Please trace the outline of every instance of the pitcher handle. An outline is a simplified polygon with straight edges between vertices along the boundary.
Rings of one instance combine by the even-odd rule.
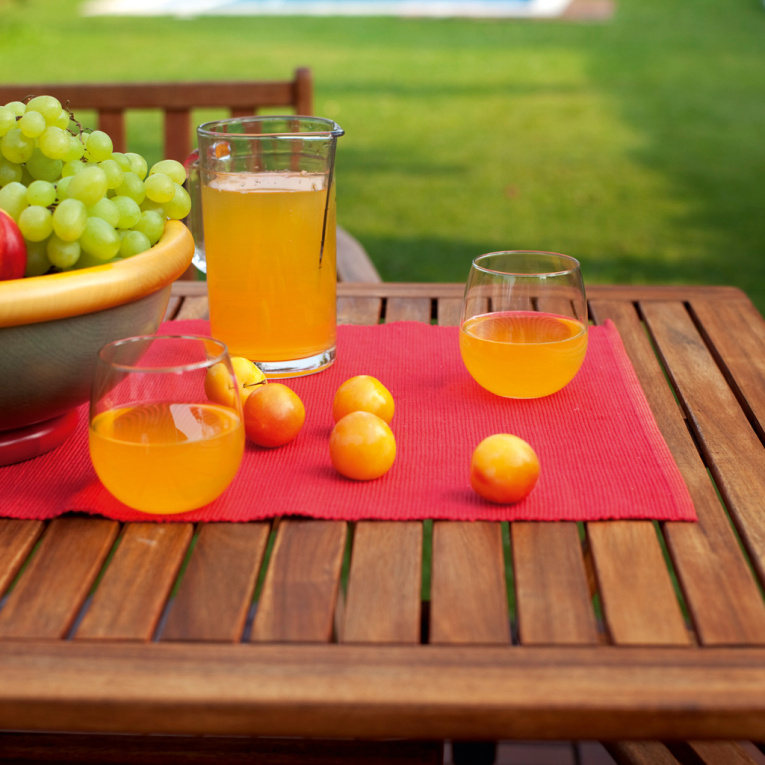
[[[199,174],[199,149],[194,149],[183,163],[187,174],[187,189],[191,199],[191,209],[187,219],[187,224],[193,236],[195,244],[195,250],[192,262],[199,271],[206,274],[206,258],[202,214],[201,184]]]

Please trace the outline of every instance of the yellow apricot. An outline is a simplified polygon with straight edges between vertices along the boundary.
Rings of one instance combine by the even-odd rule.
[[[540,465],[537,455],[529,444],[517,436],[509,434],[494,434],[481,441],[472,454],[470,469],[470,480],[472,488],[483,498],[494,503],[505,504],[515,503],[526,497],[536,485],[540,472]]]
[[[379,417],[371,413],[363,411],[355,411],[346,415],[336,423],[330,435],[329,444],[330,459],[336,470],[345,477],[362,481],[376,479],[385,474],[392,466],[396,456],[396,445],[395,438],[388,424]]]

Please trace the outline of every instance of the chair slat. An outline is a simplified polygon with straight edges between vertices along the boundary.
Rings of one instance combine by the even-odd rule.
[[[193,534],[193,525],[186,523],[132,523],[125,526],[119,545],[86,613],[74,634],[74,639],[103,639],[150,640],[155,630]]]
[[[105,109],[100,111],[98,117],[98,125],[99,129],[107,133],[112,140],[114,150],[118,152],[125,152],[127,149],[127,139],[125,119],[125,112],[121,109],[116,108],[114,109]]]
[[[332,639],[335,607],[338,595],[347,524],[327,521],[288,521],[279,524],[273,550],[254,620],[251,641],[327,642]]]
[[[193,552],[161,636],[162,640],[238,641],[241,637],[271,527],[268,523],[215,523],[202,526]]]
[[[191,151],[191,139],[192,125],[190,108],[166,109],[164,116],[164,157],[170,159],[174,159],[183,163],[188,157]]]
[[[61,518],[51,521],[34,556],[8,598],[0,614],[0,637],[63,638],[71,627],[118,533],[119,526],[116,522],[91,518]],[[61,571],[66,571],[66,576],[61,576]]]

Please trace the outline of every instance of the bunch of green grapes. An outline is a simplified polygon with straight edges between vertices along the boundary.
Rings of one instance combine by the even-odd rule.
[[[182,219],[190,212],[191,200],[183,185],[187,177],[183,164],[173,160],[162,160],[149,169],[146,160],[140,154],[114,152],[111,138],[103,130],[84,131],[57,99],[51,96],[36,96],[25,102],[16,101],[0,106],[0,207],[14,218],[27,244],[27,276],[41,275],[51,270],[66,270],[93,266],[132,256],[148,249],[160,239],[167,219]]]

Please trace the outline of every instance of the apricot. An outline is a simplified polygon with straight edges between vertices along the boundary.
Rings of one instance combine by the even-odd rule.
[[[248,439],[259,446],[271,448],[282,446],[293,440],[301,430],[305,420],[306,412],[303,402],[293,390],[281,383],[271,383],[254,390],[244,402],[243,417],[246,435]]]
[[[470,483],[475,492],[488,501],[500,504],[510,504],[518,502],[526,497],[537,483],[540,473],[540,462],[532,447],[524,440],[512,434],[494,434],[481,441],[472,454],[470,469]]]
[[[393,465],[396,455],[396,443],[394,435],[386,422],[376,415],[365,411],[354,411],[344,416],[335,425],[329,438],[329,451],[332,464],[339,473],[348,478],[361,481],[372,480],[383,476]]]
[[[377,415],[389,425],[393,417],[395,405],[393,397],[387,388],[375,377],[368,375],[360,375],[347,379],[337,390],[333,401],[332,412],[334,421],[337,422],[352,411],[365,411]]]
[[[245,357],[231,357],[231,363],[235,376],[233,380],[227,366],[222,363],[215,364],[208,371],[205,378],[204,386],[205,392],[209,399],[225,406],[234,407],[233,395],[237,389],[243,404],[252,392],[267,382],[264,374],[255,363]]]

